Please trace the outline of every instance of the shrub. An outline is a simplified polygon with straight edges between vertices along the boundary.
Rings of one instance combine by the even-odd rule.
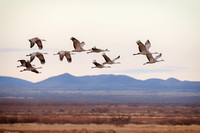
[[[131,120],[131,116],[129,115],[128,117],[126,116],[119,115],[116,117],[111,118],[111,124],[113,124],[117,126],[122,126],[126,124],[129,124]]]

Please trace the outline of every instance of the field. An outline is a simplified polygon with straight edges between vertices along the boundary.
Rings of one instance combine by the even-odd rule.
[[[0,101],[0,133],[58,133],[196,133],[200,132],[200,106],[178,105],[172,105],[168,104],[162,105],[129,104],[98,104],[76,103],[68,103],[61,101],[51,101],[53,102],[45,101],[30,101],[19,100],[15,101],[9,100],[4,101]]]

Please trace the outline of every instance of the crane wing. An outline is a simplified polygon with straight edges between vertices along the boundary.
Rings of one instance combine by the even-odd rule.
[[[30,48],[32,48],[34,46],[35,42],[33,40],[29,39],[30,44]]]
[[[144,44],[140,41],[137,41],[138,47],[140,52],[144,51],[145,49],[146,51],[146,48]]]
[[[26,63],[26,68],[32,68],[32,66],[28,60]]]
[[[81,47],[80,44],[79,40],[75,39],[77,38],[72,37],[71,39],[73,42],[74,49],[79,49]]]
[[[31,71],[37,73],[38,74],[39,73],[36,69],[32,69]]]
[[[26,61],[24,60],[18,60],[21,64],[22,66],[26,66]]]
[[[35,58],[34,54],[33,56],[32,54],[30,57],[30,62],[32,62]]]
[[[106,54],[102,54],[102,55],[104,58],[106,62],[110,62],[111,60]]]
[[[153,58],[152,54],[148,53],[150,54],[146,54],[147,59],[151,62],[151,61],[155,59]]]
[[[120,56],[117,57],[112,60],[113,62],[120,58]]]
[[[155,57],[155,61],[156,60],[162,56],[162,53],[161,53]]]
[[[61,61],[62,61],[64,57],[64,53],[59,53],[59,57]]]
[[[81,42],[80,45],[80,46],[82,49],[85,44],[85,42]]]
[[[102,67],[103,65],[95,61],[94,60],[93,64],[98,67]]]
[[[151,46],[151,44],[149,40],[148,39],[145,43],[145,46],[148,51]]]
[[[36,43],[40,50],[41,49],[43,48],[42,42],[39,38],[38,40],[37,38]]]
[[[69,63],[73,62],[72,61],[71,54],[68,52],[66,52],[65,55],[66,58]]]
[[[39,53],[35,56],[37,56],[41,63],[41,64],[45,64],[45,59],[42,53]]]

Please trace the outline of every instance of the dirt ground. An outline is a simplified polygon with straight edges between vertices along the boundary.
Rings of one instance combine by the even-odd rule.
[[[119,104],[89,104],[85,103],[81,104],[72,103],[68,104],[60,102],[51,102],[15,101],[4,101],[0,103],[0,133],[200,133],[200,106],[172,105],[141,105]]]
[[[105,124],[100,125],[94,124],[85,125],[83,124],[37,124],[34,123],[30,124],[0,124],[0,133],[199,133],[200,131],[200,126],[198,125],[188,125],[190,126],[184,125],[178,125],[174,126],[170,125],[140,125],[130,124],[122,126],[123,127],[113,125]]]

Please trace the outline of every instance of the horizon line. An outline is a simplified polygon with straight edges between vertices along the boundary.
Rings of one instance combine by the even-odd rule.
[[[97,76],[106,75],[121,76],[125,76],[129,77],[133,79],[144,81],[152,79],[165,80],[174,79],[182,82],[186,81],[193,82],[200,82],[200,81],[185,80],[181,80],[177,78],[173,77],[170,77],[166,79],[158,78],[153,78],[143,79],[139,79],[129,76],[125,74],[103,74],[89,75],[78,76],[70,74],[71,73],[62,73],[64,74],[60,74],[48,77],[44,79],[39,81],[33,82],[29,80],[24,79],[19,77],[8,76],[0,75],[0,77],[3,77],[14,78],[26,81],[33,83],[36,83],[41,82],[50,78],[59,76],[67,74],[75,77],[79,77],[92,76]]]

